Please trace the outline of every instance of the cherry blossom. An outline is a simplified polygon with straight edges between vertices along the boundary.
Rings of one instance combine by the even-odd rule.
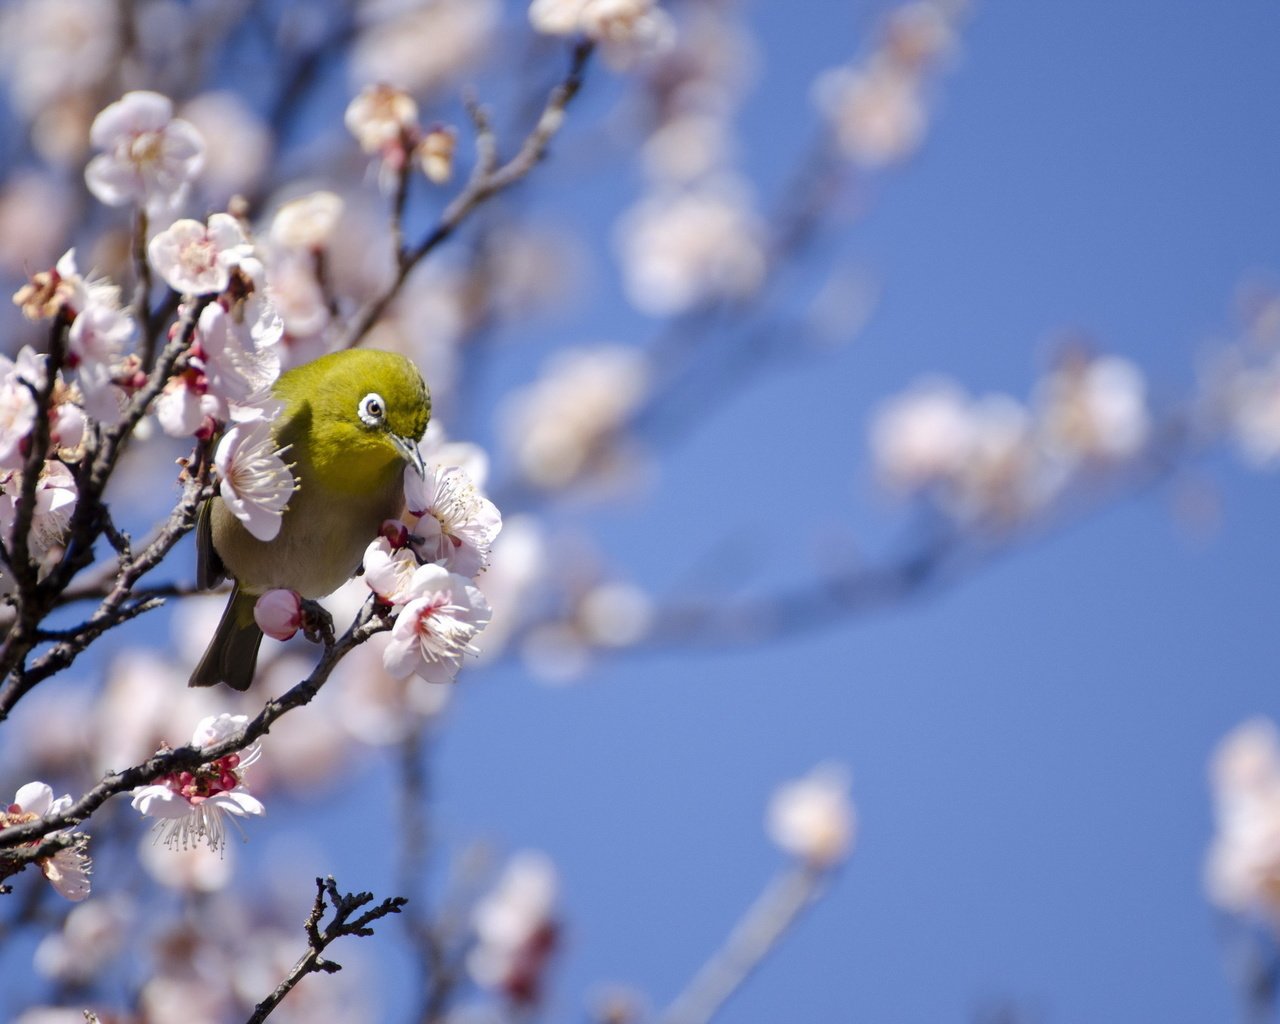
[[[770,801],[767,817],[767,829],[774,842],[785,851],[818,868],[829,868],[845,858],[853,841],[855,822],[854,811],[849,799],[849,774],[843,766],[827,763],[820,765],[803,778],[779,787]]]
[[[307,249],[319,249],[327,245],[332,238],[344,208],[344,201],[337,194],[327,191],[316,191],[285,203],[277,210],[272,220],[269,235],[271,242],[284,248]]]
[[[132,806],[145,816],[160,818],[156,826],[157,838],[170,848],[185,849],[205,842],[211,850],[220,850],[225,846],[228,817],[258,816],[265,813],[264,805],[244,789],[243,773],[260,755],[260,745],[254,744],[242,752],[224,755],[193,770],[172,772],[155,783],[133,790]],[[239,730],[248,722],[247,716],[222,713],[199,721],[191,740],[191,745],[200,748],[212,746]]]
[[[35,490],[35,502],[28,536],[32,557],[38,562],[41,578],[51,568],[57,557],[78,498],[78,493],[72,471],[60,461],[50,459],[42,466]],[[0,471],[0,534],[7,544],[11,537],[16,517],[17,504],[22,484],[22,473]]]
[[[1219,744],[1211,765],[1216,831],[1205,863],[1205,884],[1209,900],[1223,909],[1240,914],[1257,913],[1280,924],[1280,806],[1280,736],[1273,722],[1260,718],[1245,722],[1230,732]]]
[[[253,247],[237,219],[226,213],[211,214],[207,225],[191,219],[178,220],[151,239],[147,249],[149,261],[160,276],[177,292],[188,295],[216,294],[223,291],[229,286],[231,270],[252,255]]]
[[[388,157],[398,153],[402,159],[404,154],[403,144],[406,138],[414,141],[419,133],[417,104],[405,91],[386,84],[380,84],[367,87],[349,102],[343,121],[364,152]]]
[[[637,59],[670,49],[676,35],[671,18],[652,0],[532,0],[529,9],[529,19],[536,31],[552,35],[572,35],[580,33],[602,45],[606,59],[614,67],[627,67]]]
[[[191,180],[202,170],[206,145],[196,129],[186,121],[173,117],[173,106],[168,98],[155,92],[135,91],[126,94],[99,113],[91,125],[90,136],[93,146],[104,151],[89,162],[85,172],[86,183],[94,196],[107,205],[145,204],[150,212],[158,213],[173,209],[183,201]]]
[[[483,594],[466,578],[437,565],[425,565],[415,570],[412,582],[413,596],[399,613],[383,656],[384,667],[396,679],[416,674],[430,682],[452,683],[460,668],[463,654],[478,654],[473,641],[490,619],[490,608]]]
[[[558,940],[559,929],[554,916],[557,897],[557,878],[554,865],[545,855],[534,851],[523,851],[513,856],[495,887],[476,905],[472,919],[477,941],[467,958],[468,970],[479,985],[501,992],[516,1004],[526,1006],[536,1002],[540,994],[542,977]]]
[[[37,405],[35,398],[27,384],[35,384],[23,374],[18,363],[0,353],[0,468],[19,468],[23,462],[22,442],[30,433],[35,424]]]
[[[420,565],[412,551],[402,545],[397,547],[385,536],[380,536],[367,547],[363,557],[363,581],[381,601],[393,606],[401,605],[419,595],[412,590],[413,577]]]
[[[72,901],[82,900],[90,894],[91,860],[82,848],[87,837],[77,835],[76,844],[64,848],[51,855],[36,860],[42,871],[59,894]],[[72,799],[68,793],[55,799],[51,788],[43,782],[34,781],[20,787],[11,803],[0,811],[0,829],[36,821],[63,813],[72,805]],[[63,830],[52,835],[67,835],[69,830]]]
[[[262,420],[234,424],[220,441],[215,452],[215,465],[221,478],[220,493],[227,508],[256,539],[263,541],[274,540],[280,529],[282,515],[295,486],[289,466],[284,462],[272,436],[270,423]]]
[[[424,476],[420,476],[415,472],[406,472],[404,487],[409,511],[419,519],[414,528],[415,535],[414,548],[423,561],[437,563],[458,574],[474,578],[487,566],[492,544],[501,528],[501,516],[495,505],[480,493],[464,470],[455,466],[428,465]]]

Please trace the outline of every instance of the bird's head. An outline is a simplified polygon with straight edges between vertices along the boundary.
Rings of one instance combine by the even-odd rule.
[[[297,454],[311,462],[328,487],[356,491],[376,485],[401,459],[421,473],[425,471],[418,445],[428,423],[431,409],[430,393],[415,365],[402,355],[379,350],[357,349],[329,354],[282,375],[275,391],[286,402],[286,416],[293,407],[309,406],[308,452]]]

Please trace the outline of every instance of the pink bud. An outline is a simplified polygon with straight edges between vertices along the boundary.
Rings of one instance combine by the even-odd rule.
[[[276,589],[264,593],[255,604],[254,613],[255,621],[264,634],[281,641],[290,639],[298,630],[302,623],[301,600],[296,592],[286,589]]]

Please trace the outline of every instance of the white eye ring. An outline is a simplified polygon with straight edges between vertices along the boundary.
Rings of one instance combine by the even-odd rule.
[[[378,393],[369,393],[362,398],[358,405],[358,414],[363,423],[371,427],[376,427],[382,425],[385,419],[385,402]]]

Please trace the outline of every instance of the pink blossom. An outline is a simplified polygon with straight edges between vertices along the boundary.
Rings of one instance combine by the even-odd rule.
[[[482,593],[465,577],[449,572],[440,565],[424,565],[415,571],[411,584],[413,596],[399,613],[383,656],[384,668],[396,679],[416,674],[430,682],[452,682],[460,668],[463,654],[478,654],[473,640],[489,621],[491,610]]]
[[[422,539],[414,544],[415,550],[424,561],[437,563],[458,574],[474,578],[487,567],[491,546],[501,528],[501,516],[496,506],[479,492],[465,471],[461,467],[429,465],[423,477],[414,472],[406,472],[404,485],[409,511],[420,519],[413,531]]]
[[[231,270],[252,255],[253,248],[237,219],[226,213],[216,213],[210,216],[207,226],[191,219],[180,219],[152,238],[147,249],[149,261],[160,276],[177,292],[190,295],[218,294],[228,288]]]
[[[279,533],[283,512],[295,486],[289,466],[284,463],[271,435],[270,424],[264,419],[233,425],[220,441],[215,452],[215,465],[221,478],[220,492],[226,506],[254,537],[262,541],[272,540]]]
[[[414,574],[419,566],[411,550],[403,547],[396,549],[384,535],[370,543],[363,557],[364,581],[371,591],[382,601],[393,606],[403,604],[417,596],[411,589]]]
[[[65,847],[52,855],[36,860],[42,871],[59,894],[72,901],[82,900],[90,894],[91,861],[83,848],[85,837],[80,836],[75,845]],[[72,805],[72,799],[68,793],[54,800],[52,789],[46,783],[35,781],[22,786],[17,792],[12,803],[0,809],[0,829],[31,822],[63,813]],[[63,830],[52,835],[66,835],[69,830]]]
[[[260,756],[260,746],[254,744],[242,752],[228,754],[193,769],[173,772],[153,784],[135,789],[131,805],[145,816],[160,818],[155,829],[166,846],[185,849],[204,840],[212,850],[225,846],[227,815],[238,817],[264,815],[264,805],[244,789],[244,770]],[[200,748],[212,746],[239,730],[248,722],[247,716],[223,714],[202,719],[192,736],[191,745]]]
[[[99,113],[91,126],[90,137],[94,146],[104,151],[90,161],[85,172],[86,182],[93,195],[106,205],[119,206],[134,203],[145,204],[153,214],[170,210],[181,203],[192,180],[203,167],[205,144],[192,124],[173,117],[172,102],[156,92],[136,91],[129,93]]]

